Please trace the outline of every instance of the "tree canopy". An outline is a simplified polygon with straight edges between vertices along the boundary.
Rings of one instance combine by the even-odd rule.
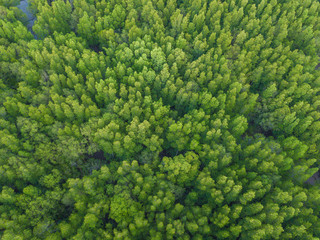
[[[320,184],[309,185],[304,182],[320,169],[320,71],[316,70],[320,53],[320,2],[315,0],[116,0],[88,0],[56,1],[30,0],[30,10],[37,16],[33,29],[37,39],[28,31],[24,13],[16,7],[20,3],[15,0],[0,0],[0,238],[4,240],[113,239],[189,240],[194,239],[239,239],[244,240],[275,239],[320,240]]]

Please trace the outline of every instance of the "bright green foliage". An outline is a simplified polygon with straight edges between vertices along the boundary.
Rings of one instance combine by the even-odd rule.
[[[29,3],[36,17],[33,28],[38,40],[26,28],[25,17],[16,6],[16,1],[0,0],[0,238],[5,240],[20,239],[157,239],[239,239],[243,240],[272,239],[320,239],[320,195],[319,182],[312,186],[305,183],[320,167],[320,70],[316,70],[320,53],[320,2],[315,0],[257,0],[143,0],[94,0],[51,1],[33,0]]]

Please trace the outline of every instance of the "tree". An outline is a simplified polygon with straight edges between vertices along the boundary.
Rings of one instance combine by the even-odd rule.
[[[82,1],[46,1],[32,0],[29,4],[37,17],[33,28],[39,39],[34,38],[24,25],[25,18],[14,1],[0,0],[0,230],[1,239],[256,239],[320,239],[319,207],[320,203],[318,182],[313,186],[306,181],[319,170],[320,118],[319,107],[320,72],[315,69],[319,61],[319,1],[250,1],[186,0]]]

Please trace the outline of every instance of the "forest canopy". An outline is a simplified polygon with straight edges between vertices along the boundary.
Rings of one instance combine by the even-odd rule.
[[[305,183],[320,167],[320,71],[315,68],[319,64],[320,46],[320,2],[315,0],[57,0],[29,0],[30,10],[37,17],[31,31],[27,29],[26,15],[17,7],[18,0],[0,0],[0,238],[4,240],[115,239],[120,240],[138,239],[167,240],[236,239],[247,240],[272,239],[320,240],[320,184],[311,185]]]

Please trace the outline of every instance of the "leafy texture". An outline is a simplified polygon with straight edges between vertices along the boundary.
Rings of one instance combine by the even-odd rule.
[[[320,72],[316,70],[320,52],[320,2],[313,0],[258,0],[189,0],[61,1],[32,0],[31,7],[37,18],[33,30],[39,39],[35,40],[25,25],[24,16],[15,6],[15,1],[0,0],[0,215],[0,238],[5,240],[20,239],[179,239],[240,239],[244,240],[273,239],[320,239],[320,185],[311,186],[303,183],[320,168]]]

